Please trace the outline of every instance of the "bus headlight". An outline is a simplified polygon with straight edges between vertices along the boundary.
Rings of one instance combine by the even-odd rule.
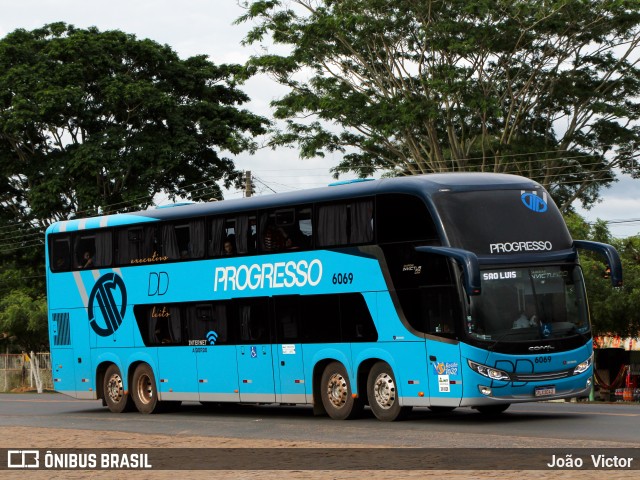
[[[588,359],[576,366],[573,372],[574,375],[580,374],[584,372],[589,369],[589,368],[592,364],[593,358],[593,353]]]
[[[493,380],[502,380],[509,381],[510,379],[509,374],[501,370],[486,366],[472,361],[468,359],[468,364],[471,369],[480,374]]]

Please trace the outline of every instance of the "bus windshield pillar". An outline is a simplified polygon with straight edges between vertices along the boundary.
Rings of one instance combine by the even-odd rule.
[[[448,247],[436,247],[423,246],[414,248],[417,252],[428,253],[442,255],[456,260],[462,267],[464,274],[464,286],[466,291],[469,296],[479,295],[481,291],[480,280],[480,272],[478,258],[474,253],[466,250]]]

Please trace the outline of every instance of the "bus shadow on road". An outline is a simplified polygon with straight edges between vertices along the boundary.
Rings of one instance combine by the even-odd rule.
[[[434,411],[427,408],[414,408],[410,415],[402,421],[394,423],[423,422],[449,424],[453,423],[476,424],[502,424],[578,418],[584,420],[584,415],[579,413],[552,411],[547,412],[538,411],[509,410],[499,414],[491,414],[481,413],[471,408],[459,408],[448,412]],[[312,407],[299,405],[250,404],[216,403],[201,404],[197,403],[184,403],[176,413],[187,415],[200,416],[205,418],[228,417],[244,417],[294,419],[316,419],[320,421],[335,421],[326,416],[314,416]],[[359,418],[353,421],[357,422],[378,421],[367,406]]]

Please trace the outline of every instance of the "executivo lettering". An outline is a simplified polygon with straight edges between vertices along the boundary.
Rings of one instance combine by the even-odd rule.
[[[310,286],[314,287],[321,282],[323,271],[323,265],[319,259],[314,259],[309,262],[305,260],[246,265],[221,267],[216,267],[214,279],[214,291],[220,290],[224,291],[233,290],[242,291],[246,289],[253,290],[268,288],[272,289]]]
[[[517,252],[540,251],[550,251],[553,247],[551,241],[523,241],[517,242],[498,243],[490,244],[490,253],[506,253]]]

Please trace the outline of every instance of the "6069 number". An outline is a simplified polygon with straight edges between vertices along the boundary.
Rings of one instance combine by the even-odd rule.
[[[335,285],[339,285],[352,284],[354,279],[354,277],[353,273],[335,273],[332,278],[332,283]]]

